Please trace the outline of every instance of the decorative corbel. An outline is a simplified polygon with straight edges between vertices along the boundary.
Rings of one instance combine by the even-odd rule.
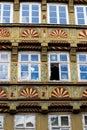
[[[48,106],[43,104],[41,107],[41,113],[43,114],[47,114],[48,112]]]
[[[9,113],[11,114],[15,114],[16,112],[16,107],[18,105],[12,102],[9,104]]]
[[[14,42],[13,44],[12,42],[12,62],[17,62],[18,52],[18,43]]]
[[[19,5],[19,0],[14,0],[14,9],[15,11],[19,11],[19,7],[20,3]]]
[[[80,111],[80,106],[79,105],[75,105],[74,107],[73,105],[73,112],[74,114],[78,114]]]
[[[46,43],[42,43],[41,46],[42,47],[41,58],[42,62],[46,62],[47,60],[47,48],[48,44]]]

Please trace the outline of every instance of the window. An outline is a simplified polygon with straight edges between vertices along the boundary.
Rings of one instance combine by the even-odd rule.
[[[87,130],[87,115],[83,115],[83,130]]]
[[[83,53],[78,53],[77,55],[78,69],[78,73],[79,81],[87,81],[87,54]]]
[[[4,118],[1,114],[0,117],[0,130],[4,130]]]
[[[69,57],[68,53],[57,53],[59,54],[55,53],[49,53],[49,57],[48,55],[49,61],[49,74],[50,80],[55,81],[60,81],[58,80],[67,81],[70,79],[69,70]]]
[[[67,5],[61,5],[53,4],[49,4],[47,5],[48,11],[48,23],[53,24],[68,24],[68,10],[67,7],[68,9]]]
[[[10,79],[10,53],[8,52],[1,52],[0,55],[0,81],[9,81]]]
[[[75,6],[75,15],[76,19],[75,17],[76,21],[76,24],[81,25],[87,25],[87,6]]]
[[[50,115],[49,118],[49,130],[71,130],[70,127],[70,116],[68,115]]]
[[[21,15],[20,19],[21,17],[20,22],[23,23],[37,23],[35,24],[40,23],[41,14],[40,16],[41,11],[40,4],[36,3],[30,3],[32,4],[28,3],[21,3]]]
[[[16,115],[15,117],[15,121],[14,130],[35,130],[35,116],[31,115]]]
[[[40,54],[34,53],[28,54],[30,53],[19,53],[19,80],[22,81],[39,81],[40,79]]]
[[[11,23],[13,18],[13,4],[9,3],[0,3],[0,23]]]

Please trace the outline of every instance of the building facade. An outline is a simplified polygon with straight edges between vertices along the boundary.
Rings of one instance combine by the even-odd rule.
[[[39,0],[35,1],[27,0],[1,0],[0,3],[0,130],[77,130],[87,130],[87,19],[87,0]]]

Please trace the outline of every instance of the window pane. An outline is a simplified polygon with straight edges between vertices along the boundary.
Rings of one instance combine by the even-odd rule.
[[[68,126],[69,125],[68,118],[69,117],[65,116],[63,117],[62,115],[61,120],[61,125],[64,126]]]
[[[31,55],[31,61],[39,61],[39,59],[38,55]]]
[[[3,116],[0,116],[0,128],[2,128],[3,126]],[[0,129],[0,130],[1,130],[2,129]]]
[[[54,55],[50,55],[50,61],[57,61],[57,55],[53,54]]]
[[[79,62],[85,62],[86,60],[86,55],[79,55]]]
[[[7,79],[8,79],[8,63],[7,65],[3,64],[0,64],[0,79],[4,80]]]
[[[59,125],[58,120],[58,116],[55,116],[51,117],[51,125],[54,126],[58,126]]]
[[[86,71],[87,73],[87,65],[80,65],[80,71],[84,71],[85,72]]]
[[[16,116],[15,119],[15,127],[18,128],[24,128],[24,116]]]
[[[81,80],[87,80],[87,73],[80,73],[80,76]]]
[[[22,54],[21,57],[21,61],[28,61],[28,55],[26,54]]]
[[[68,59],[67,60],[67,55],[63,54],[60,54],[60,61],[67,61]]]
[[[26,125],[25,123],[26,128],[33,128],[35,127],[35,117],[33,116],[25,116],[25,121]],[[29,130],[30,130],[31,129],[29,129]]]
[[[8,54],[1,54],[1,61],[5,61],[4,62],[8,61]]]
[[[51,73],[50,80],[59,80],[59,64],[57,63],[51,63],[51,64],[50,68],[51,66],[50,70],[51,68]]]
[[[84,116],[85,124],[86,126],[87,124],[87,116]]]

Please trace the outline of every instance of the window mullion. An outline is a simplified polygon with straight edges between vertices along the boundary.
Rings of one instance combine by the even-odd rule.
[[[59,18],[60,20],[59,15],[59,5],[56,5],[56,9],[57,17],[57,24],[59,24]]]

